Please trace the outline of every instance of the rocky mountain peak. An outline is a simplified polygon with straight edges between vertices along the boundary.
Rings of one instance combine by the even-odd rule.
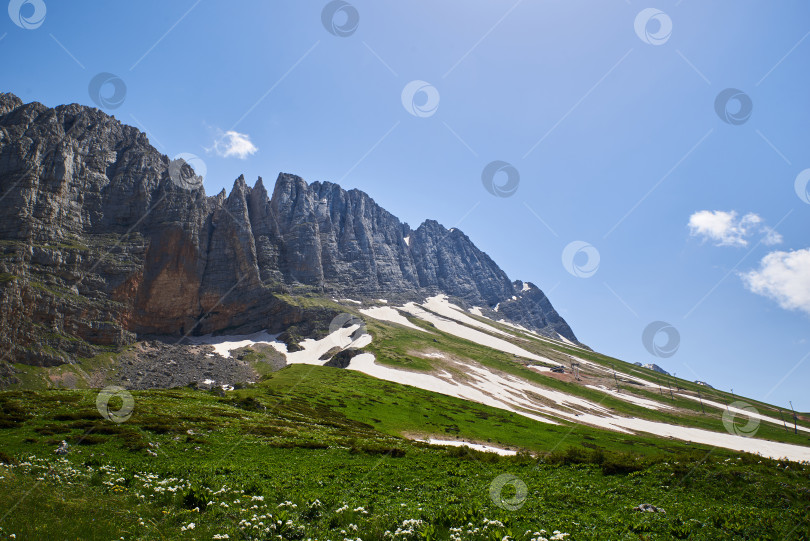
[[[10,93],[0,93],[0,115],[5,114],[23,105],[22,100],[15,95]]]
[[[253,189],[257,191],[263,192],[266,196],[267,195],[267,191],[263,183],[263,180],[261,176],[259,176],[254,184],[254,185]]]
[[[171,174],[180,166],[181,180],[197,178],[188,164],[176,164],[153,148],[144,134],[96,109],[73,104],[50,109],[41,104],[24,104],[12,94],[2,94],[0,102],[0,196],[5,199],[0,211],[0,275],[5,277],[0,285],[0,347],[12,348],[16,357],[27,362],[52,363],[69,355],[86,354],[97,344],[124,345],[139,335],[173,335],[280,330],[314,317],[277,296],[295,285],[320,294],[354,298],[416,300],[443,292],[462,305],[499,308],[498,316],[556,338],[558,334],[575,341],[574,334],[538,287],[513,281],[461,231],[427,219],[415,230],[378,205],[367,193],[328,182],[308,182],[296,175],[280,172],[270,197],[260,177],[251,189],[241,174],[230,190],[208,198],[199,186],[185,190]],[[41,327],[52,329],[53,339],[38,347]]]

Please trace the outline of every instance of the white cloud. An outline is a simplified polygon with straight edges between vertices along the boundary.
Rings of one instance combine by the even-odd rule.
[[[237,157],[240,159],[244,159],[258,151],[258,149],[251,141],[249,135],[230,130],[224,133],[220,132],[218,136],[214,141],[213,146],[207,150],[216,152],[219,156],[226,157]]]
[[[748,238],[758,232],[763,235],[762,243],[766,245],[774,245],[782,242],[782,236],[773,229],[765,225],[763,219],[755,213],[749,213],[739,218],[737,211],[716,211],[702,210],[690,215],[689,222],[690,234],[713,242],[718,246],[748,246]]]
[[[774,245],[782,243],[783,239],[782,235],[775,230],[767,226],[763,226],[764,237],[762,242],[766,245]]]
[[[741,275],[746,286],[750,291],[774,300],[783,308],[793,310],[801,310],[810,315],[810,249],[803,249],[789,252],[777,251],[768,254],[760,261],[760,268]]]

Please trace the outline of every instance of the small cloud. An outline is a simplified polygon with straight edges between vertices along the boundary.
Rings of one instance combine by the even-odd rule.
[[[783,243],[783,237],[775,230],[767,226],[763,226],[763,234],[764,232],[763,244],[771,246]]]
[[[741,275],[745,286],[752,292],[774,300],[783,308],[790,310],[801,310],[810,315],[810,248],[793,251],[776,251],[768,254],[760,261],[760,268]]]
[[[766,245],[774,245],[782,242],[782,236],[775,230],[764,224],[764,220],[756,214],[752,213],[739,217],[737,211],[715,211],[704,210],[693,213],[690,217],[688,225],[690,230],[690,235],[713,242],[718,246],[735,246],[742,247],[748,245],[748,238],[757,233],[763,234],[762,243]]]
[[[218,131],[219,135],[215,139],[212,147],[205,150],[209,151],[213,151],[218,155],[222,157],[236,157],[240,159],[244,159],[258,151],[258,149],[251,141],[249,135],[230,130],[225,132]]]

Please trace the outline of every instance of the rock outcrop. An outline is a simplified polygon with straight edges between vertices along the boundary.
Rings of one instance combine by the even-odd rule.
[[[220,332],[245,333],[266,329],[276,333],[324,316],[290,302],[289,293],[312,292],[324,295],[419,300],[430,294],[445,293],[465,304],[498,309],[500,316],[537,332],[576,341],[576,337],[539,288],[513,281],[459,229],[448,230],[430,219],[413,231],[363,193],[326,182],[308,183],[294,175],[280,174],[270,197],[260,177],[252,188],[239,176],[230,192],[207,197],[189,165],[171,161],[151,146],[145,134],[96,109],[74,104],[50,108],[38,103],[24,104],[14,95],[0,93],[0,343],[7,361],[46,365],[57,364],[129,344],[140,335],[186,336]]]

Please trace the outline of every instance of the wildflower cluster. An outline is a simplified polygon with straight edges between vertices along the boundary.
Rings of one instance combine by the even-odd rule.
[[[398,540],[419,539],[419,530],[424,524],[423,520],[415,519],[405,519],[402,523],[394,532],[387,531],[383,534],[387,538]]]
[[[529,529],[526,533],[527,536],[530,536],[530,541],[562,541],[566,539],[570,534],[561,532],[559,530],[555,530],[550,537],[546,537],[547,533],[546,530],[541,530],[533,532]]]

